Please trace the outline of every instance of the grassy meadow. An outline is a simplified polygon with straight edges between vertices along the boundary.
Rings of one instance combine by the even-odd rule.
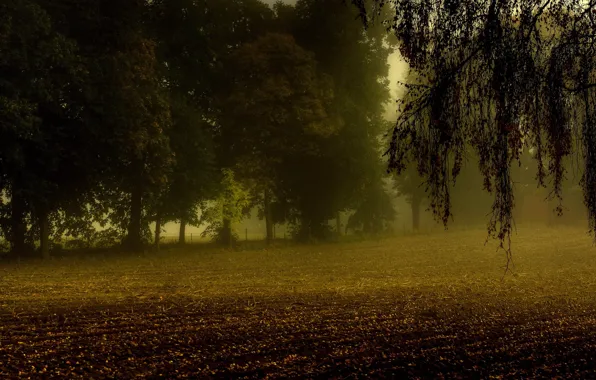
[[[520,226],[513,240],[514,267],[504,276],[505,255],[492,240],[485,245],[486,233],[483,229],[452,231],[361,242],[230,250],[203,247],[173,248],[140,257],[121,256],[56,259],[49,262],[4,263],[0,268],[0,376],[12,378],[55,376],[74,378],[131,378],[139,376],[158,378],[212,377],[217,378],[272,378],[425,377],[585,377],[591,370],[596,338],[596,251],[591,237],[581,228],[537,228]]]

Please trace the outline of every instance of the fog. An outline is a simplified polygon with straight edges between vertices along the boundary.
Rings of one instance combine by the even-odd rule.
[[[596,98],[595,3],[559,0],[545,2],[472,0],[428,2],[413,0],[175,0],[116,2],[109,0],[12,0],[0,2],[0,378],[245,378],[592,378],[596,340],[596,250]]]

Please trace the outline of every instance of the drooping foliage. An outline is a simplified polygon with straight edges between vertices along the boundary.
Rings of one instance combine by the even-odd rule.
[[[514,203],[511,168],[519,159],[524,145],[535,147],[538,162],[537,179],[542,186],[550,178],[555,198],[562,199],[562,183],[565,177],[564,159],[572,153],[574,141],[583,160],[582,188],[592,231],[596,224],[596,176],[594,107],[596,63],[594,59],[594,15],[596,4],[575,0],[446,0],[431,3],[417,0],[353,0],[365,25],[372,24],[379,7],[389,7],[393,17],[381,19],[398,40],[398,48],[412,68],[427,76],[428,83],[410,87],[411,100],[401,105],[401,111],[388,152],[390,168],[399,172],[406,168],[410,157],[416,162],[420,174],[425,178],[434,213],[446,223],[450,215],[450,183],[456,180],[463,163],[467,147],[471,147],[479,157],[479,168],[484,178],[484,188],[494,194],[493,213],[489,225],[489,232],[503,242],[510,238]]]

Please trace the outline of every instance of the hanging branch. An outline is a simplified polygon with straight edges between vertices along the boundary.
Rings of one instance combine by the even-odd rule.
[[[387,152],[390,170],[403,171],[411,159],[417,163],[419,174],[423,177],[435,216],[447,224],[450,214],[449,183],[456,180],[466,149],[474,149],[479,157],[479,169],[484,177],[484,188],[495,196],[488,226],[489,235],[499,240],[507,255],[508,268],[511,258],[511,234],[514,227],[513,210],[515,203],[510,169],[524,147],[533,147],[538,165],[536,177],[540,185],[544,186],[547,178],[552,180],[552,196],[558,200],[557,213],[562,213],[562,184],[566,176],[564,161],[573,151],[573,142],[576,135],[582,150],[583,165],[582,186],[592,232],[596,226],[596,127],[594,107],[596,78],[596,1],[585,2],[578,0],[440,0],[431,2],[420,0],[352,0],[366,26],[377,21],[378,13],[367,12],[371,4],[375,7],[390,6],[395,13],[390,20],[382,20],[397,37],[399,51],[411,68],[426,78],[428,83],[408,86]]]

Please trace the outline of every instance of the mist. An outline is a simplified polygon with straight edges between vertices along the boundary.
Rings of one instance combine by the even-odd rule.
[[[596,65],[592,16],[596,5],[572,1],[444,1],[432,6],[416,0],[203,0],[113,2],[109,0],[11,0],[0,3],[0,378],[418,378],[591,377],[596,336],[595,268],[596,180]]]

